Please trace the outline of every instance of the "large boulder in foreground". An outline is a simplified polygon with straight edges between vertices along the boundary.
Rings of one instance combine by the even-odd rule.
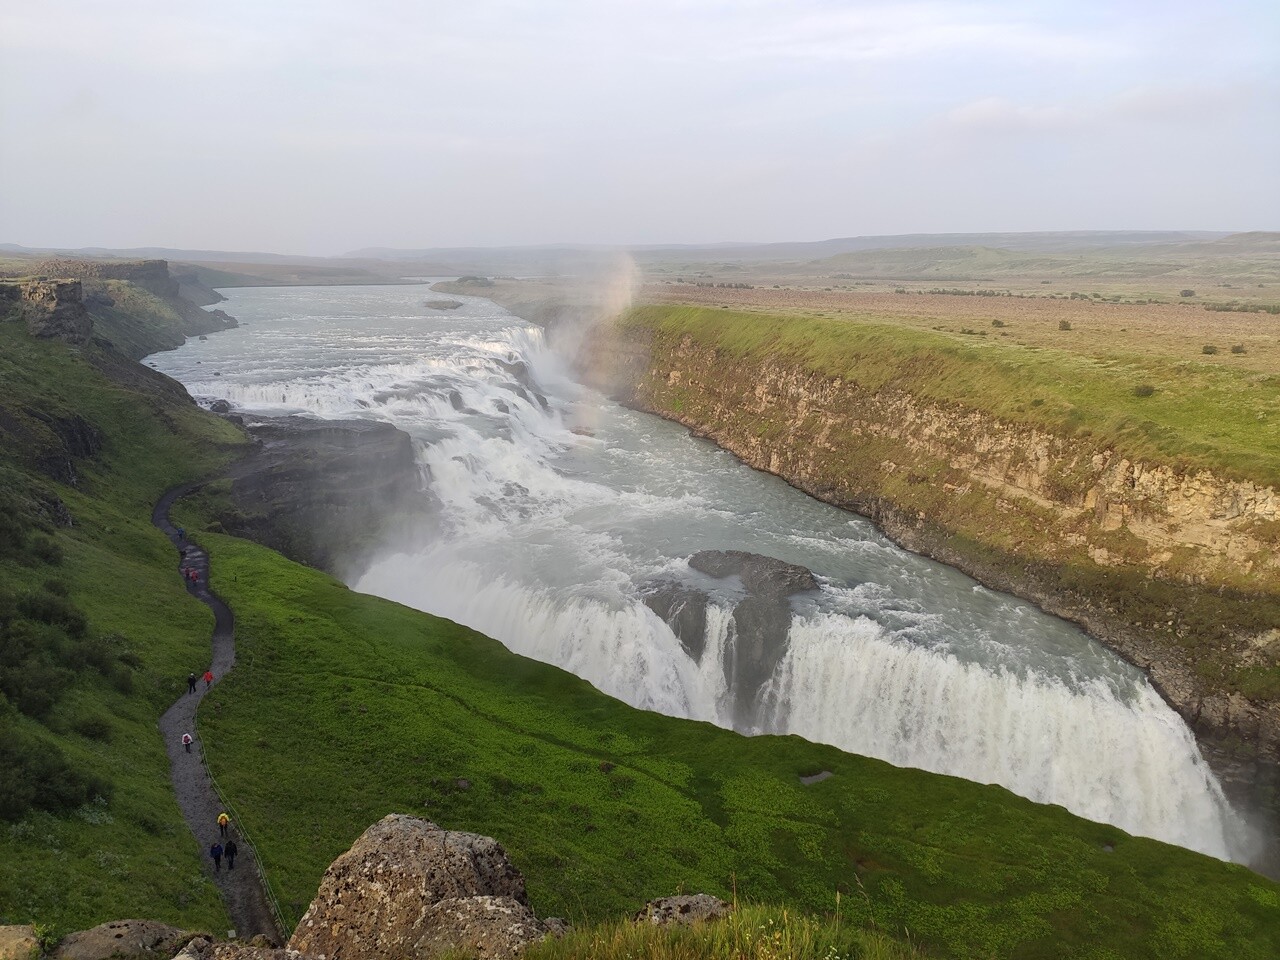
[[[70,934],[62,940],[52,954],[53,960],[107,960],[111,957],[158,953],[170,955],[187,940],[191,939],[192,933],[156,921],[131,919],[104,923],[87,930]]]
[[[352,847],[329,866],[312,903],[289,941],[288,948],[323,960],[396,960],[431,957],[450,950],[472,950],[484,958],[513,957],[524,944],[544,936],[547,930],[528,909],[524,880],[495,839],[474,834],[448,831],[422,819],[392,813],[365,831]]]

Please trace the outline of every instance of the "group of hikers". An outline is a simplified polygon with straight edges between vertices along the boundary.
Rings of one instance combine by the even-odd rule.
[[[215,864],[215,872],[220,872],[223,856],[227,859],[229,870],[234,870],[236,857],[238,849],[234,840],[229,837],[230,818],[225,811],[219,814],[217,818],[220,839],[215,841],[211,846],[209,852]],[[220,841],[225,838],[225,845]]]
[[[188,675],[187,682],[188,694],[193,694],[197,692],[197,675],[193,672]],[[193,739],[189,733],[183,733],[181,737],[181,742],[184,748],[185,752],[190,753]],[[211,670],[206,670],[202,678],[206,685],[206,691],[210,688],[214,679],[214,676]]]
[[[215,873],[220,873],[222,861],[225,856],[229,870],[234,870],[238,848],[236,842],[229,834],[230,816],[224,811],[215,818],[220,835],[209,848],[209,854],[215,865]],[[186,530],[180,527],[176,529],[179,539],[183,544],[180,548],[185,561],[179,566],[183,579],[193,584],[199,584],[201,574],[198,568],[187,564],[185,560],[190,548],[185,545],[186,537]],[[188,695],[197,693],[197,676],[195,672],[190,672],[187,679]],[[191,753],[193,738],[189,733],[183,733],[180,739],[186,753]],[[211,669],[205,671],[202,677],[206,690],[210,689],[214,679]]]

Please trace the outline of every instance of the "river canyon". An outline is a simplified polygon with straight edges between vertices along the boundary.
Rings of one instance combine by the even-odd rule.
[[[1068,623],[890,542],[870,521],[817,501],[668,421],[620,406],[580,382],[568,361],[549,346],[543,329],[479,297],[457,296],[457,307],[436,306],[423,286],[230,289],[225,307],[243,326],[148,359],[205,403],[222,398],[245,417],[294,416],[387,421],[412,436],[422,481],[420,514],[372,560],[346,574],[350,586],[473,626],[523,655],[558,665],[633,706],[716,723],[748,734],[791,733],[899,764],[1003,786],[1023,796],[1218,857],[1252,864],[1263,844],[1249,814],[1229,804],[1184,720],[1163,701],[1143,673]],[[783,592],[755,589],[753,568],[693,560],[706,551],[740,551],[813,572]]]

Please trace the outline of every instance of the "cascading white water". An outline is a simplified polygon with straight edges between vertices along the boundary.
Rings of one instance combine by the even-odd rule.
[[[439,513],[433,540],[380,558],[353,585],[473,626],[523,654],[562,666],[635,706],[730,725],[736,695],[721,666],[736,634],[731,612],[743,586],[690,571],[685,558],[702,549],[740,549],[807,566],[819,576],[820,589],[797,597],[784,656],[767,684],[753,730],[794,733],[893,762],[1003,785],[1025,796],[1221,857],[1248,858],[1247,839],[1185,725],[1137,671],[1070,626],[889,543],[866,522],[810,499],[665,422],[618,408],[576,384],[546,346],[541,331],[478,299],[443,317],[421,307],[423,287],[234,290],[228,309],[251,325],[150,359],[200,396],[223,397],[246,411],[386,419],[415,436]],[[694,658],[643,600],[642,591],[658,579],[691,585],[707,593],[705,650]]]

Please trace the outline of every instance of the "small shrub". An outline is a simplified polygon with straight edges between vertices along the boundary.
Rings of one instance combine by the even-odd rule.
[[[1134,395],[1138,397],[1149,397],[1153,395],[1155,391],[1155,389],[1153,385],[1146,383],[1136,385],[1133,389]]]
[[[1191,289],[1184,289],[1180,291],[1180,296],[1185,298],[1188,297],[1195,297],[1195,291]]]
[[[1072,329],[1071,321],[1065,320],[1060,320],[1059,322],[1058,329],[1061,331],[1068,331]]]
[[[1246,347],[1242,344],[1236,344],[1232,345],[1230,349],[1232,354],[1242,354],[1246,353]]]
[[[1202,347],[1202,354],[1209,355],[1214,355],[1219,353],[1217,345],[1207,344]]]
[[[1005,321],[998,319],[994,319],[991,323],[992,326],[996,328],[1002,328],[1006,326]]]

